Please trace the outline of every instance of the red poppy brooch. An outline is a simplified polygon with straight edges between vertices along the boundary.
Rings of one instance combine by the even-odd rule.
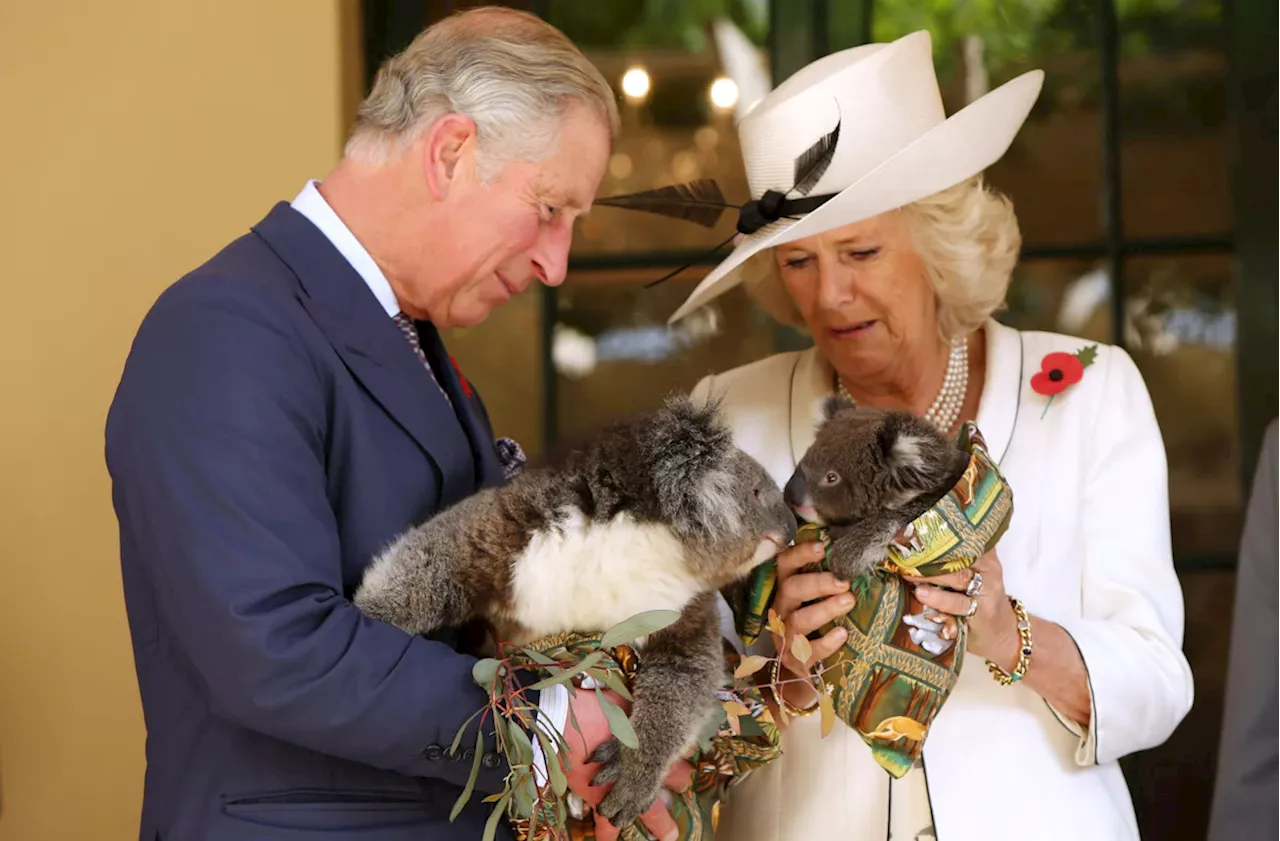
[[[1041,370],[1031,377],[1030,384],[1035,392],[1049,397],[1042,418],[1055,397],[1066,389],[1082,380],[1084,369],[1095,361],[1097,353],[1097,345],[1090,345],[1073,354],[1062,352],[1055,352],[1045,355],[1041,362]]]

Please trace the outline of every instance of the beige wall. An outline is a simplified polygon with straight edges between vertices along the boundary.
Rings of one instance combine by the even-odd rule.
[[[339,155],[344,88],[339,21],[349,19],[343,0],[221,0],[217,2],[0,0],[0,401],[0,697],[0,838],[4,841],[122,841],[136,837],[143,767],[143,730],[120,587],[116,529],[102,455],[104,417],[136,324],[160,290],[255,222],[279,198],[291,198],[307,176],[322,176]]]

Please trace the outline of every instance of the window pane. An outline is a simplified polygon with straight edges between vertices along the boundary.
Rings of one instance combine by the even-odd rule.
[[[1028,70],[1041,68],[1046,74],[1041,94],[1029,117],[1003,158],[988,171],[989,181],[1011,197],[1018,211],[1024,242],[1030,245],[1096,241],[1100,237],[1101,153],[1102,128],[1092,5],[1069,4],[1060,9],[1056,3],[1033,2],[967,3],[913,3],[880,1],[874,6],[873,40],[889,41],[920,29],[931,31],[935,64],[947,114],[952,114],[977,97]]]
[[[729,203],[741,203],[749,198],[734,123],[734,102],[758,99],[768,81],[768,63],[763,51],[768,25],[768,2],[675,2],[671,0],[609,0],[602,2],[551,0],[548,19],[576,43],[613,86],[618,95],[622,131],[598,195],[603,196],[639,191],[700,178],[716,178]],[[707,249],[733,235],[737,214],[727,210],[714,230],[647,213],[598,206],[580,223],[574,239],[573,254]],[[730,81],[706,24],[730,19],[743,37],[743,57],[754,64],[755,82],[742,75]]]
[[[656,407],[669,393],[688,393],[704,375],[721,372],[772,354],[772,321],[737,286],[670,329],[665,322],[709,269],[700,266],[648,290],[642,284],[666,274],[666,268],[572,274],[561,288],[554,354],[558,380],[559,431],[562,437],[574,438],[623,415]]]
[[[1075,259],[1024,261],[1016,268],[1006,297],[1007,308],[994,316],[1001,323],[1018,329],[1056,332],[1107,343],[1112,342],[1111,285],[1105,262]]]
[[[1121,55],[1119,64],[1123,227],[1127,237],[1223,234],[1231,230],[1232,218],[1227,149],[1226,68],[1220,0],[1155,0],[1151,2],[1118,4]]]
[[[536,284],[493,311],[483,323],[475,327],[441,330],[442,339],[466,378],[473,383],[483,400],[496,435],[514,438],[531,458],[543,451],[541,416],[543,384],[540,343],[540,322],[542,285]]]
[[[1229,257],[1223,254],[1133,259],[1126,269],[1126,343],[1150,390],[1168,456],[1174,552],[1180,555],[1235,553],[1240,525],[1240,476],[1237,429],[1236,348],[1236,314]]]

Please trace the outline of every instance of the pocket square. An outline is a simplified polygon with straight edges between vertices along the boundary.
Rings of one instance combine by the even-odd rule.
[[[505,479],[509,480],[522,472],[527,460],[526,456],[519,444],[513,439],[505,437],[495,439],[495,447],[499,460],[503,467]]]

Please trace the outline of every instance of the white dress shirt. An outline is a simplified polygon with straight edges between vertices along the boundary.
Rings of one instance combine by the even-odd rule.
[[[386,277],[372,257],[323,197],[317,188],[319,181],[311,178],[290,205],[311,221],[326,237],[358,273],[390,317],[396,316],[400,311],[400,306]]]

